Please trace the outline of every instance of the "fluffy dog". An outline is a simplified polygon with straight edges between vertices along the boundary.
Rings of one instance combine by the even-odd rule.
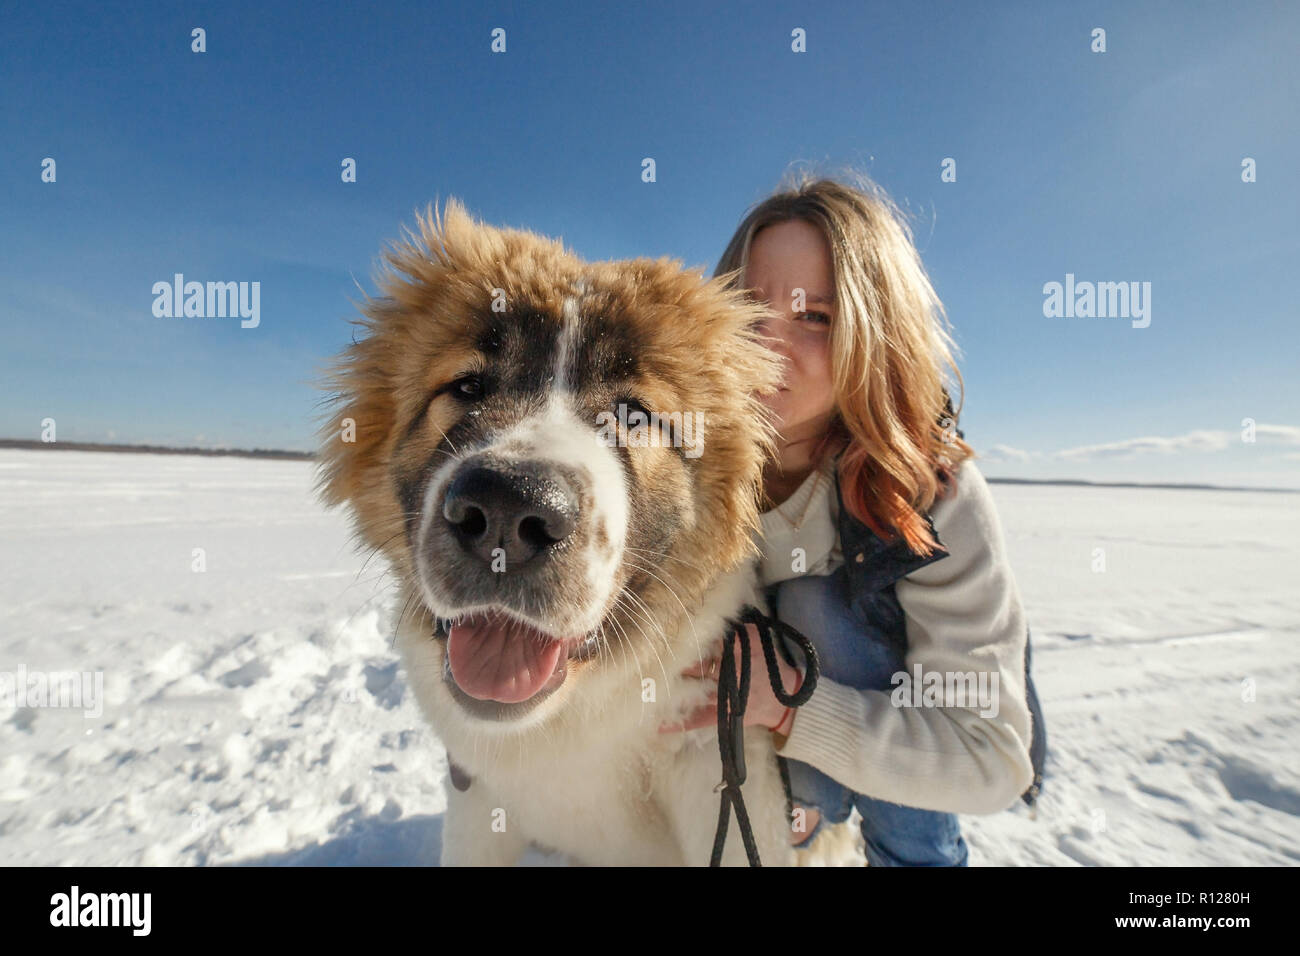
[[[397,641],[415,697],[448,752],[450,782],[440,861],[445,865],[510,865],[533,843],[592,865],[707,865],[717,824],[721,767],[715,728],[660,735],[656,728],[704,703],[713,683],[681,676],[682,669],[720,652],[727,620],[749,602],[763,608],[753,577],[761,468],[775,441],[771,423],[754,393],[771,390],[781,378],[777,361],[756,336],[762,309],[722,283],[685,271],[672,259],[585,263],[553,239],[476,223],[454,199],[440,215],[417,215],[418,229],[386,252],[379,296],[362,304],[364,334],[342,353],[328,383],[336,401],[322,435],[319,485],[327,503],[349,505],[360,540],[387,557],[401,586]],[[764,865],[794,863],[784,794],[769,732],[747,727],[745,802]],[[733,813],[723,864],[746,865],[743,845]],[[761,658],[753,661],[753,680],[767,679]]]

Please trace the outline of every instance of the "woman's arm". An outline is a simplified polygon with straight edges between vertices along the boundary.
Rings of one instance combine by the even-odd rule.
[[[788,738],[779,748],[782,756],[807,762],[859,793],[907,806],[957,813],[989,813],[1006,809],[1033,781],[1029,751],[1031,728],[1024,674],[1026,622],[1018,591],[1007,561],[1003,533],[988,486],[972,462],[960,468],[956,496],[937,502],[931,512],[937,534],[950,555],[897,581],[896,596],[906,616],[909,679],[919,664],[923,675],[940,674],[946,686],[950,674],[985,673],[985,687],[996,690],[996,709],[984,716],[975,700],[964,706],[895,706],[890,692],[857,690],[822,678],[810,700],[796,711]]]

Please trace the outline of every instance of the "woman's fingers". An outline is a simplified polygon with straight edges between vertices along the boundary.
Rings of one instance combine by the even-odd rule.
[[[658,727],[660,733],[677,732],[682,732],[703,727],[716,726],[716,719],[717,705],[716,694],[710,694],[709,703],[699,707],[680,722],[663,723]]]
[[[720,672],[720,659],[715,658],[698,661],[682,671],[682,675],[717,680]],[[762,650],[759,636],[756,626],[752,623],[747,623],[746,627],[748,636],[752,647],[751,655],[762,661]],[[739,674],[742,650],[733,635],[733,642],[735,646],[733,651],[735,664]]]
[[[717,682],[720,671],[720,661],[716,659],[708,659],[697,662],[681,672],[685,676],[711,680]]]
[[[751,678],[749,705],[746,709],[745,723],[766,725],[770,723],[767,712],[775,701],[765,680]],[[717,693],[715,688],[709,695],[709,703],[699,708],[682,722],[661,724],[660,732],[675,732],[716,725]],[[719,659],[704,659],[681,671],[682,675],[716,682],[719,676],[721,663]],[[747,622],[746,629],[751,648],[751,668],[758,666],[757,674],[761,677],[765,672],[762,668],[762,648],[756,625]],[[737,640],[733,650],[738,679],[742,650]]]
[[[716,662],[709,660],[703,660],[695,663],[681,672],[683,676],[696,677],[712,676],[716,678]]]

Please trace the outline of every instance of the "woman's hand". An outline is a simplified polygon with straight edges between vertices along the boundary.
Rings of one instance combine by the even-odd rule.
[[[749,622],[746,627],[750,647],[751,669],[749,696],[744,715],[744,726],[757,725],[788,734],[794,711],[778,700],[771,686],[760,638],[756,626]],[[696,709],[681,722],[660,724],[659,732],[676,732],[717,725],[717,682],[720,671],[720,659],[703,661],[683,671],[683,675],[711,681],[713,685],[707,703]],[[796,667],[787,664],[778,649],[776,656],[783,687],[788,695],[797,692],[803,681],[802,672]],[[738,681],[742,649],[738,644],[733,651]]]

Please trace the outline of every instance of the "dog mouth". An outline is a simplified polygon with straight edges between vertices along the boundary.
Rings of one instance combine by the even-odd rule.
[[[434,637],[447,640],[443,675],[472,699],[510,704],[532,701],[553,692],[565,681],[569,664],[586,660],[595,655],[599,646],[599,634],[595,631],[559,638],[498,608],[464,614],[453,619],[435,618]]]

